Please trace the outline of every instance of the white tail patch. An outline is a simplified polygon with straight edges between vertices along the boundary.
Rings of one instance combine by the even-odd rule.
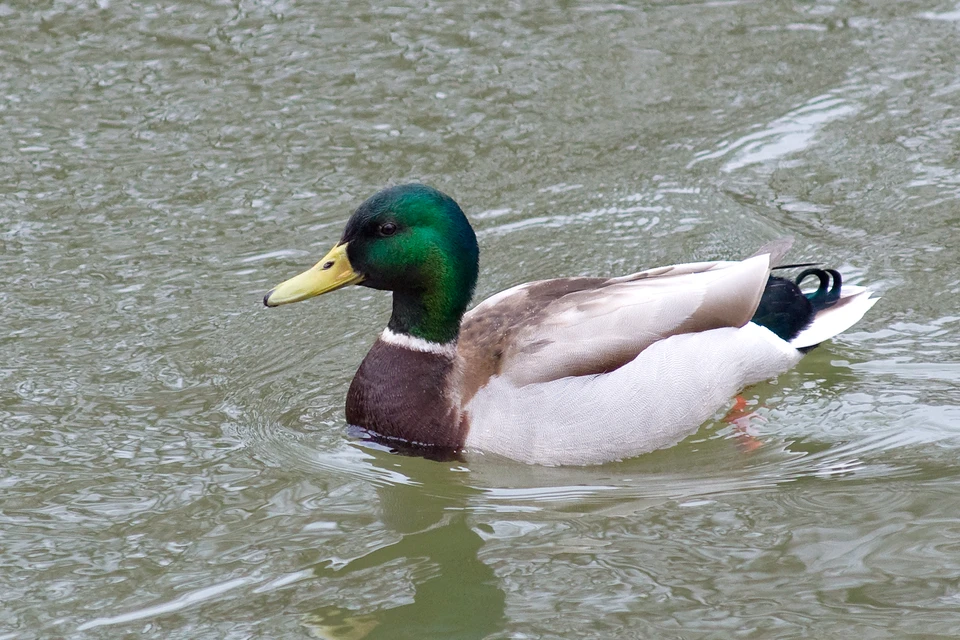
[[[814,346],[831,338],[843,332],[858,322],[871,307],[877,302],[880,298],[869,298],[872,292],[864,287],[844,284],[842,287],[840,300],[834,305],[817,313],[814,318],[813,322],[790,341],[791,346],[798,349]]]

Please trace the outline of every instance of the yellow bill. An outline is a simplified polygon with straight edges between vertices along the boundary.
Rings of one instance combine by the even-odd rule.
[[[268,292],[264,298],[264,304],[269,307],[275,307],[281,305],[300,301],[350,285],[363,281],[363,276],[354,271],[347,256],[347,244],[338,244],[320,261],[310,269],[278,285]]]

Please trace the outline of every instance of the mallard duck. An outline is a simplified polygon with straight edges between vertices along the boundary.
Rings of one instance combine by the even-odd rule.
[[[362,203],[350,217],[339,242],[315,266],[271,289],[263,299],[268,308],[297,302],[353,284],[393,292],[392,316],[359,367],[346,398],[346,420],[379,440],[435,453],[490,452],[528,463],[584,465],[626,458],[676,444],[729,402],[744,387],[777,376],[794,366],[809,349],[855,324],[876,301],[865,288],[842,284],[841,274],[831,269],[808,268],[794,281],[770,274],[793,242],[789,239],[772,242],[745,260],[700,262],[659,267],[620,277],[574,277],[528,282],[500,292],[467,311],[477,281],[479,250],[474,231],[456,201],[439,191],[417,183],[384,189]],[[812,275],[821,282],[813,293],[803,294],[798,283]]]

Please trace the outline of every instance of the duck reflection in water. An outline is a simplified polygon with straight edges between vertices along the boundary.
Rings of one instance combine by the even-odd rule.
[[[316,577],[334,581],[355,572],[367,571],[373,580],[379,575],[375,569],[402,562],[427,567],[412,572],[414,594],[412,603],[365,613],[332,606],[319,608],[307,616],[305,623],[316,637],[326,640],[425,640],[434,638],[448,640],[479,640],[504,628],[505,595],[493,570],[479,559],[478,554],[485,542],[469,523],[468,499],[476,490],[466,486],[454,474],[451,482],[438,486],[435,471],[427,484],[391,485],[378,487],[383,522],[401,537],[399,541],[376,549],[337,568],[319,566],[314,569]]]

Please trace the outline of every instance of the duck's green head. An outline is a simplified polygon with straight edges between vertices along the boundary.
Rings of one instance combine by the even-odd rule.
[[[363,203],[350,218],[339,243],[313,268],[277,286],[264,297],[264,304],[271,307],[299,301],[352,284],[394,291],[393,313],[389,325],[391,330],[435,342],[445,343],[456,338],[461,318],[473,293],[477,277],[479,251],[474,232],[458,204],[447,195],[425,185],[409,184],[382,190]]]

